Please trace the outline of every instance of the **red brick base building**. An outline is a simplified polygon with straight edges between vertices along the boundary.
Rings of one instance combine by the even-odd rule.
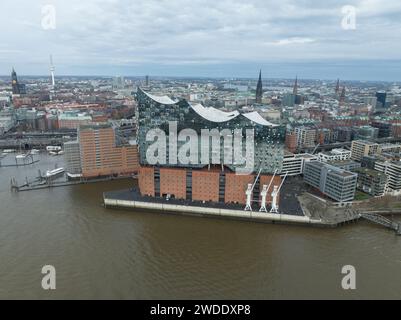
[[[162,168],[142,166],[139,170],[138,182],[141,195],[145,196],[165,197],[168,195],[173,198],[197,201],[232,203],[245,204],[246,200],[245,192],[249,184],[253,184],[256,176],[255,174],[245,175],[241,175],[231,171],[225,167],[224,171],[214,168],[193,169],[181,168]],[[260,192],[264,185],[269,185],[272,178],[272,175],[260,175],[254,189],[253,199],[257,201],[260,200]],[[275,176],[271,185],[268,191],[267,200],[267,204],[272,203],[271,194],[275,185],[279,186],[281,182],[281,176]]]

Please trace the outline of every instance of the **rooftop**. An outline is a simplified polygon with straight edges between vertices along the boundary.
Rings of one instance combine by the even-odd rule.
[[[217,123],[226,122],[236,118],[239,116],[243,116],[254,123],[264,126],[275,127],[280,126],[268,121],[265,119],[256,111],[245,113],[241,113],[237,110],[229,112],[223,111],[213,107],[206,107],[201,104],[192,104],[187,102],[190,108],[192,108],[197,114],[203,118],[208,121]],[[145,95],[154,101],[158,103],[166,105],[170,105],[178,103],[180,101],[175,101],[167,96],[158,96],[148,93],[141,89],[140,89]]]
[[[373,169],[365,168],[358,168],[354,170],[354,171],[358,173],[364,173],[371,176],[375,177],[379,177],[386,176],[386,174]]]

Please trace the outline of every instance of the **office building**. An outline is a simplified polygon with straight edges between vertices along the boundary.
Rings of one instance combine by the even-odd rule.
[[[306,153],[302,154],[294,154],[290,152],[285,152],[283,161],[282,174],[288,173],[288,176],[294,176],[303,174],[305,165],[305,163],[312,161],[318,161],[318,157],[317,156]]]
[[[390,137],[391,135],[392,124],[387,122],[381,121],[373,121],[371,125],[376,128],[378,129],[378,138],[383,138]]]
[[[348,127],[341,127],[336,129],[337,135],[337,140],[340,142],[347,142],[352,140],[353,136],[352,129]]]
[[[116,90],[120,90],[124,89],[125,85],[125,81],[124,77],[120,76],[117,76],[113,78],[112,84],[112,88]]]
[[[340,202],[346,202],[351,201],[354,199],[357,182],[357,174],[330,165],[322,162],[309,162],[305,164],[304,177],[304,181],[317,189],[325,195],[334,200]]]
[[[318,152],[318,157],[319,161],[323,162],[334,161],[338,161],[347,160],[351,159],[351,151],[345,149],[337,148],[330,151]]]
[[[287,93],[283,95],[282,100],[282,106],[289,107],[293,107],[295,103],[295,101],[296,95],[295,95],[292,93]]]
[[[328,161],[327,163],[331,165],[339,168],[345,170],[349,171],[353,171],[361,167],[361,164],[362,163],[351,160],[336,160],[332,161]]]
[[[386,106],[386,92],[384,91],[378,91],[377,93],[376,91],[377,104],[377,108],[385,108]]]
[[[355,135],[355,139],[358,140],[370,140],[378,138],[379,134],[379,128],[370,126],[364,126],[356,128]]]
[[[378,171],[367,168],[361,168],[353,170],[358,174],[357,186],[357,190],[358,189],[373,196],[383,196],[386,190],[387,178],[386,174]]]

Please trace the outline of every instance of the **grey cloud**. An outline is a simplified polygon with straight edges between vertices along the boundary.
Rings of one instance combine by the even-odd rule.
[[[9,66],[21,64],[21,68],[39,68],[28,72],[46,73],[49,53],[53,54],[57,67],[67,73],[69,66],[111,65],[132,66],[144,63],[166,65],[185,65],[242,62],[246,63],[253,62],[286,61],[308,59],[400,59],[401,51],[401,5],[399,0],[384,1],[374,0],[327,1],[311,0],[284,0],[280,1],[252,0],[245,2],[238,0],[192,0],[146,0],[45,0],[36,1],[26,0],[3,1],[0,5],[1,12],[10,12],[0,22],[0,27],[6,31],[0,34],[0,73],[8,73]],[[45,4],[54,4],[57,15],[57,30],[42,30],[41,25],[41,6]],[[348,31],[341,29],[342,5],[354,5],[357,10],[357,29]]]

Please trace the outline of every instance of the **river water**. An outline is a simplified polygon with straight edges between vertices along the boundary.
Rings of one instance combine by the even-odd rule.
[[[336,298],[347,299],[370,298],[401,298],[401,238],[392,231],[362,221],[335,229],[327,229],[233,221],[106,209],[102,207],[102,191],[128,188],[133,181],[123,180],[15,193],[10,192],[10,178],[15,177],[22,183],[26,176],[34,177],[39,169],[53,169],[56,162],[62,162],[61,158],[42,155],[39,163],[25,167],[0,168],[0,299],[63,299],[110,299],[277,299]],[[341,267],[352,264],[356,269],[356,290],[343,290],[341,286]],[[56,290],[43,290],[41,286],[43,265],[53,265],[56,269]]]

